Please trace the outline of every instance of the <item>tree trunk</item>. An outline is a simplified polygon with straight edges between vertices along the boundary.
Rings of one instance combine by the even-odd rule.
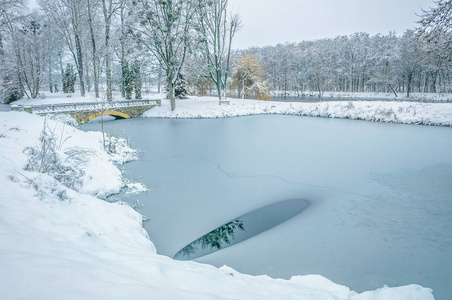
[[[48,75],[49,89],[50,93],[53,93],[53,89],[52,80],[53,82],[52,75],[52,68],[51,57],[49,54],[48,63]]]
[[[106,73],[107,93],[106,91],[108,101],[112,101],[112,81],[111,62],[110,43],[109,30],[106,30],[105,42],[106,48]]]
[[[112,101],[112,83],[111,60],[110,37],[110,31],[111,9],[111,0],[110,0],[109,5],[108,11],[107,12],[106,0],[102,0],[103,9],[105,24],[105,49],[106,55],[105,53],[106,63],[106,78],[107,88],[106,95],[107,101]]]
[[[174,111],[176,107],[174,92],[173,80],[172,76],[168,76],[168,87],[169,95],[170,99],[171,111]]]
[[[63,84],[64,78],[64,71],[62,59],[62,54],[60,51],[59,56],[60,71],[61,75],[61,83],[62,89],[61,89],[63,92],[63,88],[64,82]]]
[[[84,77],[83,62],[82,46],[81,45],[79,27],[79,21],[78,16],[79,12],[78,12],[75,1],[73,3],[72,10],[72,14],[73,30],[75,42],[76,52],[76,58],[75,60],[79,79],[80,91],[81,96],[84,97],[85,95]]]
[[[121,54],[120,61],[122,70],[124,69],[125,59],[125,32],[124,13],[124,6],[122,6],[120,11],[121,27],[121,39],[120,37]],[[126,81],[124,72],[122,72],[121,97],[122,95],[123,99],[125,96],[125,81]]]
[[[216,83],[217,91],[219,99],[219,101],[222,101],[222,96],[221,83],[217,81]]]
[[[407,98],[409,98],[411,89],[412,77],[412,72],[410,72],[407,77]]]
[[[158,86],[158,90],[157,90],[160,95],[161,91],[161,69],[159,66],[158,73],[158,84],[157,82]]]
[[[395,96],[395,97],[399,97],[398,96],[396,92],[393,88],[392,85],[389,85],[390,89],[391,89]]]
[[[135,99],[142,99],[141,91],[142,89],[142,82],[141,71],[140,62],[137,60],[135,60],[133,64],[133,74],[135,95]]]
[[[431,90],[434,94],[435,93],[437,92],[436,85],[437,80],[438,76],[438,73],[437,72],[433,72],[431,73],[432,77],[432,81],[431,88],[432,86]]]
[[[90,28],[91,42],[92,47],[93,63],[93,72],[94,88],[95,98],[99,98],[99,79],[98,68],[97,59],[98,61],[97,52],[96,41],[94,31],[92,20],[91,9],[90,0],[87,0],[88,18],[88,23]]]
[[[80,94],[83,98],[85,95],[84,76],[83,63],[83,59],[81,45],[79,35],[78,37],[78,33],[75,38],[76,47],[77,53],[77,71],[79,76]]]

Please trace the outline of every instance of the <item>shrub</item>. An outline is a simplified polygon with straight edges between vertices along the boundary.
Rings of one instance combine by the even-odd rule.
[[[25,170],[48,174],[67,187],[77,190],[81,188],[83,183],[82,177],[85,173],[83,170],[83,166],[89,159],[89,157],[92,153],[88,150],[78,147],[73,147],[64,151],[65,158],[61,159],[58,149],[61,148],[61,142],[59,148],[57,141],[57,137],[47,126],[45,121],[44,123],[44,127],[41,133],[37,147],[28,147],[23,150],[29,156],[26,164],[24,168]]]

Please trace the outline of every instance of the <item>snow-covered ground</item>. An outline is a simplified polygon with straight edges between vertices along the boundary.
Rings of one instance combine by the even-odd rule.
[[[90,159],[76,167],[83,169],[82,186],[75,190],[64,186],[57,180],[57,176],[24,170],[27,160],[26,147],[37,147],[44,124],[44,118],[23,112],[0,112],[0,271],[0,299],[51,299],[55,298],[112,299],[286,299],[433,299],[432,290],[415,285],[390,288],[386,287],[373,291],[358,294],[343,286],[338,285],[318,275],[296,276],[289,280],[273,279],[266,276],[257,277],[241,274],[227,267],[218,268],[193,262],[181,262],[156,254],[156,250],[142,226],[142,217],[129,206],[121,203],[109,203],[99,198],[119,191],[125,183],[112,158],[102,149],[102,133],[83,132],[61,122],[47,120],[47,125],[56,137],[57,145],[56,152],[61,161],[68,157],[67,150],[84,148]],[[368,102],[306,103],[280,103],[245,100],[232,100],[230,104],[219,106],[215,98],[192,98],[178,101],[176,112],[169,112],[169,101],[163,101],[162,105],[147,112],[146,117],[182,117],[186,118],[215,117],[271,113],[342,117],[380,121],[450,126],[452,122],[452,104],[428,104]],[[133,151],[125,147],[118,147],[119,157],[123,152],[130,156]]]
[[[284,102],[231,99],[229,105],[224,104],[218,105],[218,99],[210,97],[190,97],[189,99],[176,101],[176,110],[171,112],[169,106],[169,101],[163,99],[162,106],[148,111],[143,115],[147,117],[176,118],[212,118],[227,117],[262,114],[281,114],[320,117],[329,117],[395,123],[431,125],[442,126],[452,126],[452,103],[429,103],[407,102],[363,101],[340,101],[305,103],[295,102]]]

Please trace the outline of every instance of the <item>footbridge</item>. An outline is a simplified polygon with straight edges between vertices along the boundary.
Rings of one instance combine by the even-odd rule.
[[[39,115],[56,114],[69,114],[80,124],[87,122],[97,117],[105,115],[109,115],[114,117],[123,119],[128,118],[133,118],[141,116],[144,112],[156,106],[161,106],[161,100],[127,100],[125,101],[79,102],[77,103],[52,104],[32,105],[12,105],[10,109],[17,111],[25,111]]]

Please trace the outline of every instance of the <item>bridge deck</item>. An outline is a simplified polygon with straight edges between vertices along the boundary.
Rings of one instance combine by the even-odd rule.
[[[125,100],[127,101],[95,102],[81,102],[69,103],[53,104],[31,105],[12,105],[10,110],[26,111],[39,114],[54,113],[70,112],[81,111],[99,111],[117,109],[129,107],[146,106],[152,105],[156,106],[160,106],[160,100]]]
[[[18,106],[20,105],[12,105],[10,110],[21,111],[25,111],[31,113],[40,115],[64,113],[71,115],[79,124],[85,123],[94,118],[104,115],[110,115],[116,118],[133,118],[141,116],[146,111],[156,106],[161,106],[161,100],[128,100],[126,101],[96,102],[61,103],[63,104],[26,105]]]

